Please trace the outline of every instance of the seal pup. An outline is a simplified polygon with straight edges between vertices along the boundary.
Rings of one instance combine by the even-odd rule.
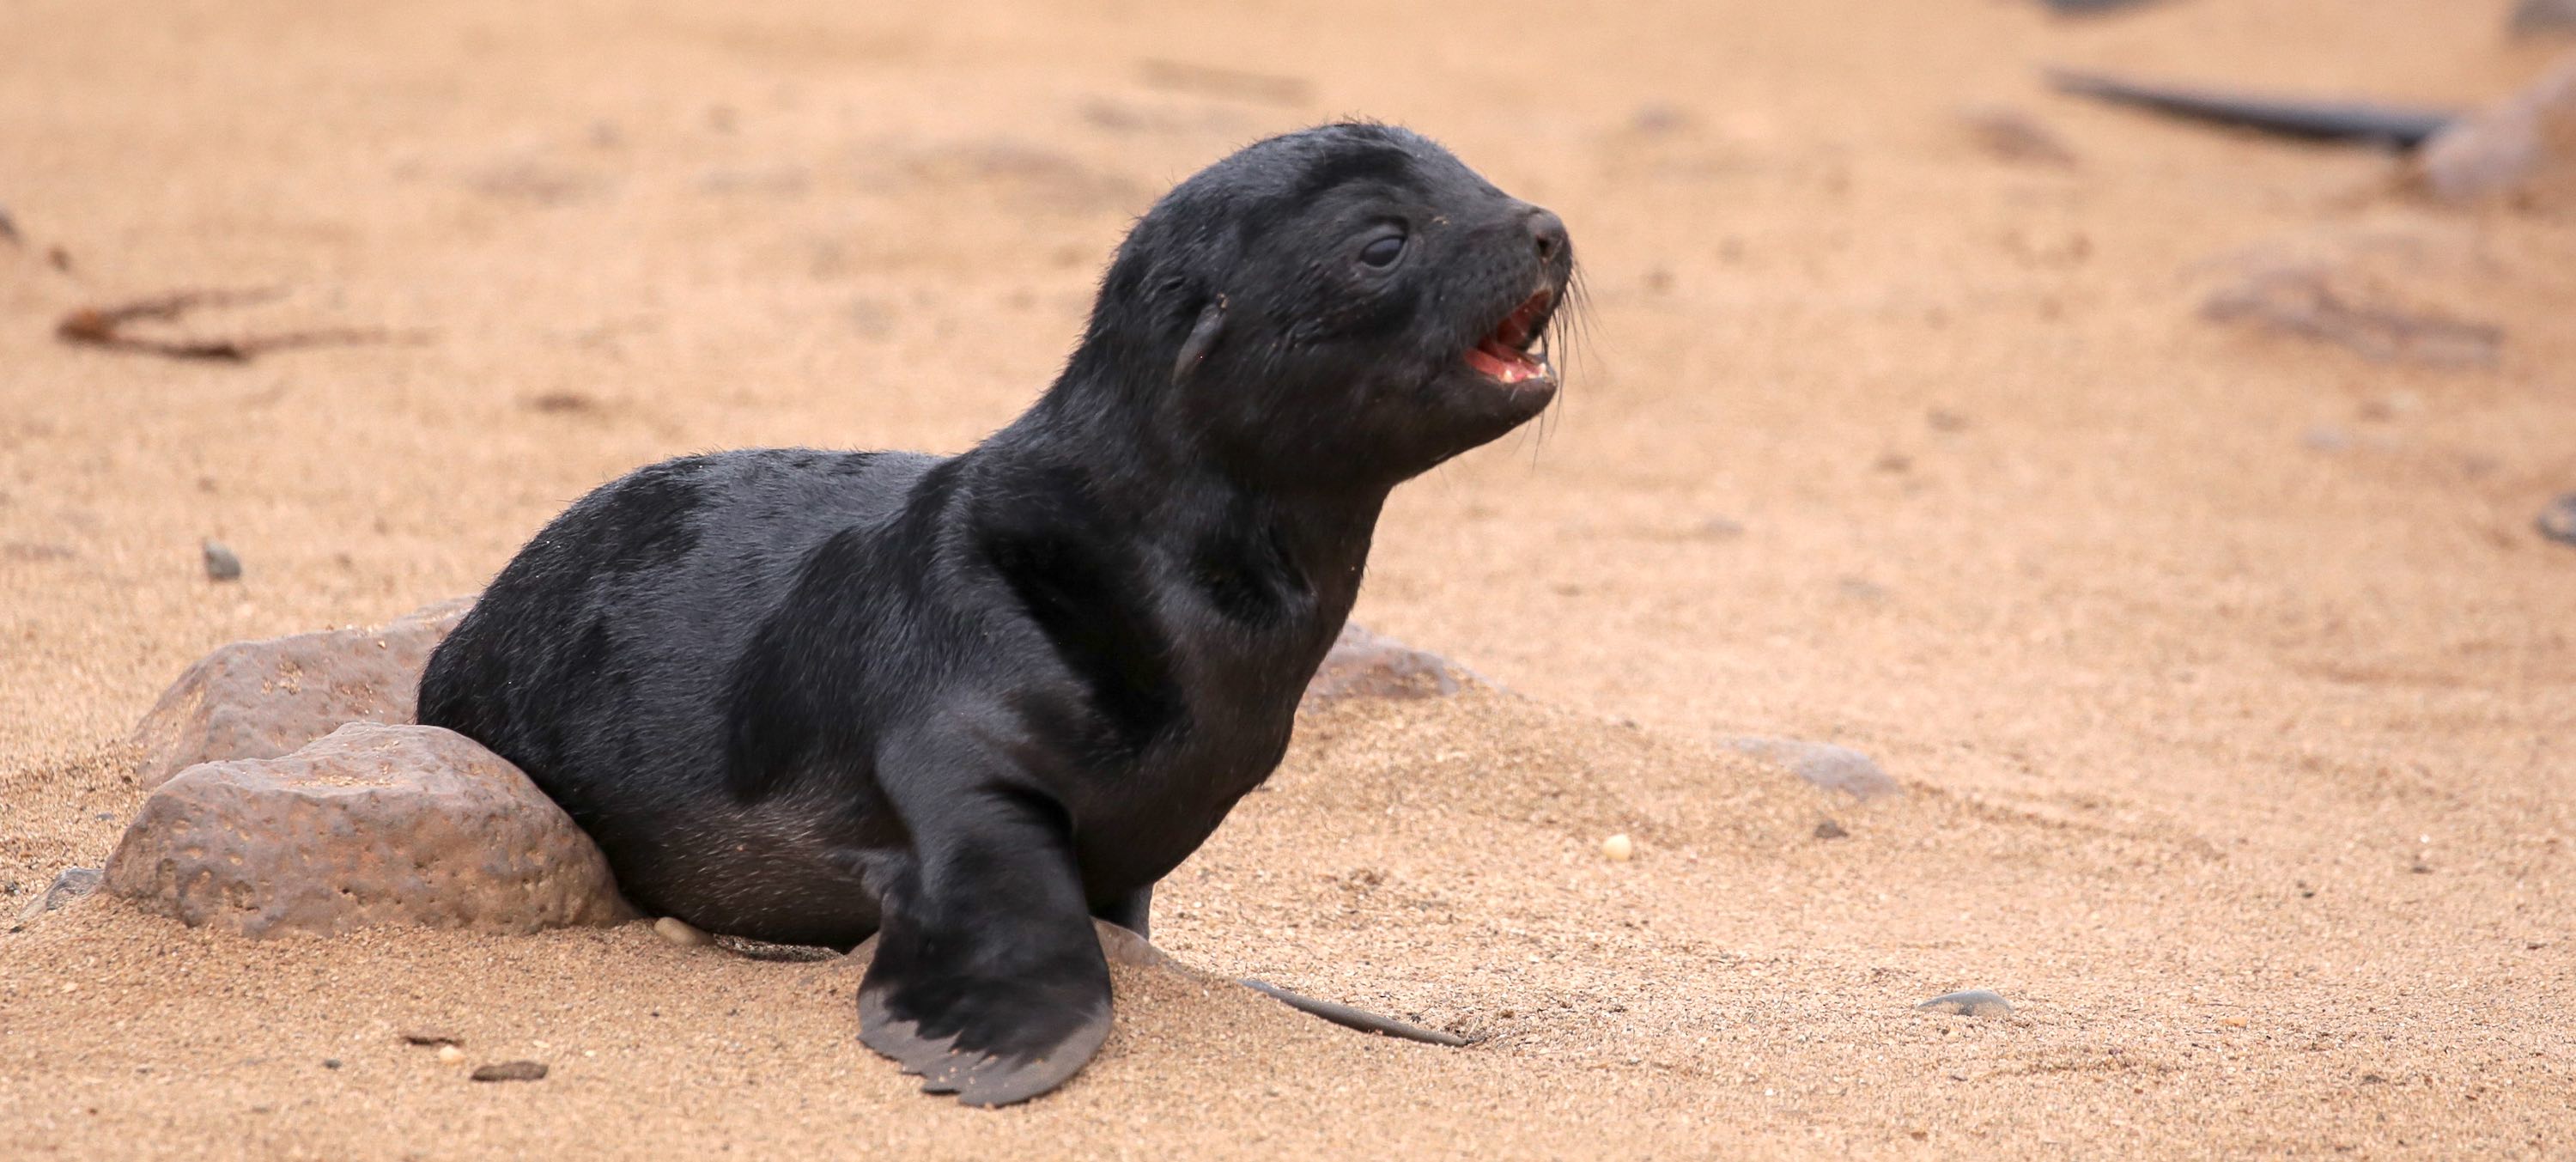
[[[1262,140],[1192,176],[1154,204],[1116,250],[1079,345],[1052,386],[1017,420],[958,456],[769,448],[686,457],[643,468],[584,497],[540,532],[498,576],[426,667],[418,717],[472,737],[519,766],[595,838],[634,901],[713,933],[844,948],[878,936],[858,1001],[862,1042],[970,1105],[1000,1105],[1046,1093],[1080,1069],[1107,1036],[1112,992],[1093,917],[1147,933],[1151,892],[1282,759],[1302,691],[1352,608],[1381,507],[1393,486],[1537,417],[1558,391],[1544,342],[1572,276],[1571,241],[1555,214],[1504,194],[1435,143],[1398,127],[1346,122]]]

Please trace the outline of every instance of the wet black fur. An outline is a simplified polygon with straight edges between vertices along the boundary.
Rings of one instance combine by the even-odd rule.
[[[1281,759],[1301,691],[1353,605],[1380,507],[1393,486],[1538,415],[1554,386],[1503,387],[1468,370],[1462,355],[1539,288],[1564,294],[1572,253],[1554,216],[1504,195],[1431,142],[1398,128],[1350,123],[1264,140],[1194,176],[1152,207],[1116,252],[1082,342],[1053,386],[1018,420],[960,456],[763,449],[690,457],[642,469],[579,500],[521,551],[429,662],[419,719],[470,735],[521,767],[595,837],[637,903],[717,932],[843,948],[883,931],[866,989],[899,1032],[869,1042],[925,1072],[905,1038],[1033,1062],[1106,1024],[1107,979],[1088,916],[1144,927],[1152,883],[1178,865]],[[1391,269],[1358,259],[1369,241],[1400,228],[1409,240]],[[986,1080],[985,1096],[1015,1101],[1033,1083]]]

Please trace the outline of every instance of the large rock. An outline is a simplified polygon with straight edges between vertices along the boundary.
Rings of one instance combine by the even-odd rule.
[[[419,679],[429,654],[471,607],[471,597],[431,605],[381,627],[318,632],[225,645],[189,667],[138,725],[132,738],[145,751],[136,779],[146,789],[157,787],[181,770],[203,762],[283,756],[349,722],[408,723],[414,720]]]
[[[556,926],[616,923],[634,917],[595,844],[517,768],[464,737],[440,728],[351,723],[285,757],[220,761],[192,766],[161,786],[132,821],[104,871],[108,891],[192,925],[219,925],[256,937],[291,932],[330,934],[368,925],[402,923],[520,933]]]
[[[2440,199],[2461,203],[2506,200],[2532,206],[2576,205],[2576,54],[2562,59],[2534,85],[2492,109],[2460,120],[2426,143],[2417,158],[2417,174],[2424,188]]]
[[[1437,655],[1414,649],[1354,624],[1346,624],[1308,685],[1304,700],[1309,704],[1353,697],[1422,698],[1455,695],[1461,688],[1462,672]]]

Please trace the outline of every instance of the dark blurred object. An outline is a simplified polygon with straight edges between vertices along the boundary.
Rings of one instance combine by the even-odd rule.
[[[4,207],[0,207],[0,241],[5,241],[14,247],[22,244],[22,238],[15,224]]]
[[[2064,70],[2051,70],[2047,76],[2058,90],[2175,116],[2303,139],[2381,142],[2412,149],[2459,119],[2451,112],[2346,101],[2325,101],[2269,97],[2216,90],[2161,85]]]
[[[2509,29],[2513,35],[2520,36],[2552,34],[2563,35],[2576,35],[2576,0],[2523,0],[2511,17]]]
[[[2427,143],[2416,158],[2415,177],[2426,192],[2451,203],[2509,200],[2527,207],[2576,203],[2576,54],[2562,59],[2535,84],[2494,107],[2462,119]]]
[[[2075,164],[2076,156],[2056,132],[2028,113],[2010,107],[1988,106],[1962,110],[1959,118],[1978,144],[1990,154],[2007,161],[2070,167]]]

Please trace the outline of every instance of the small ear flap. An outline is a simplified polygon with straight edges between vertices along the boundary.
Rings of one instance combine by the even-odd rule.
[[[1177,384],[1186,380],[1189,375],[1211,350],[1221,331],[1226,307],[1226,299],[1221,294],[1203,308],[1181,347],[1173,369],[1173,382]]]

